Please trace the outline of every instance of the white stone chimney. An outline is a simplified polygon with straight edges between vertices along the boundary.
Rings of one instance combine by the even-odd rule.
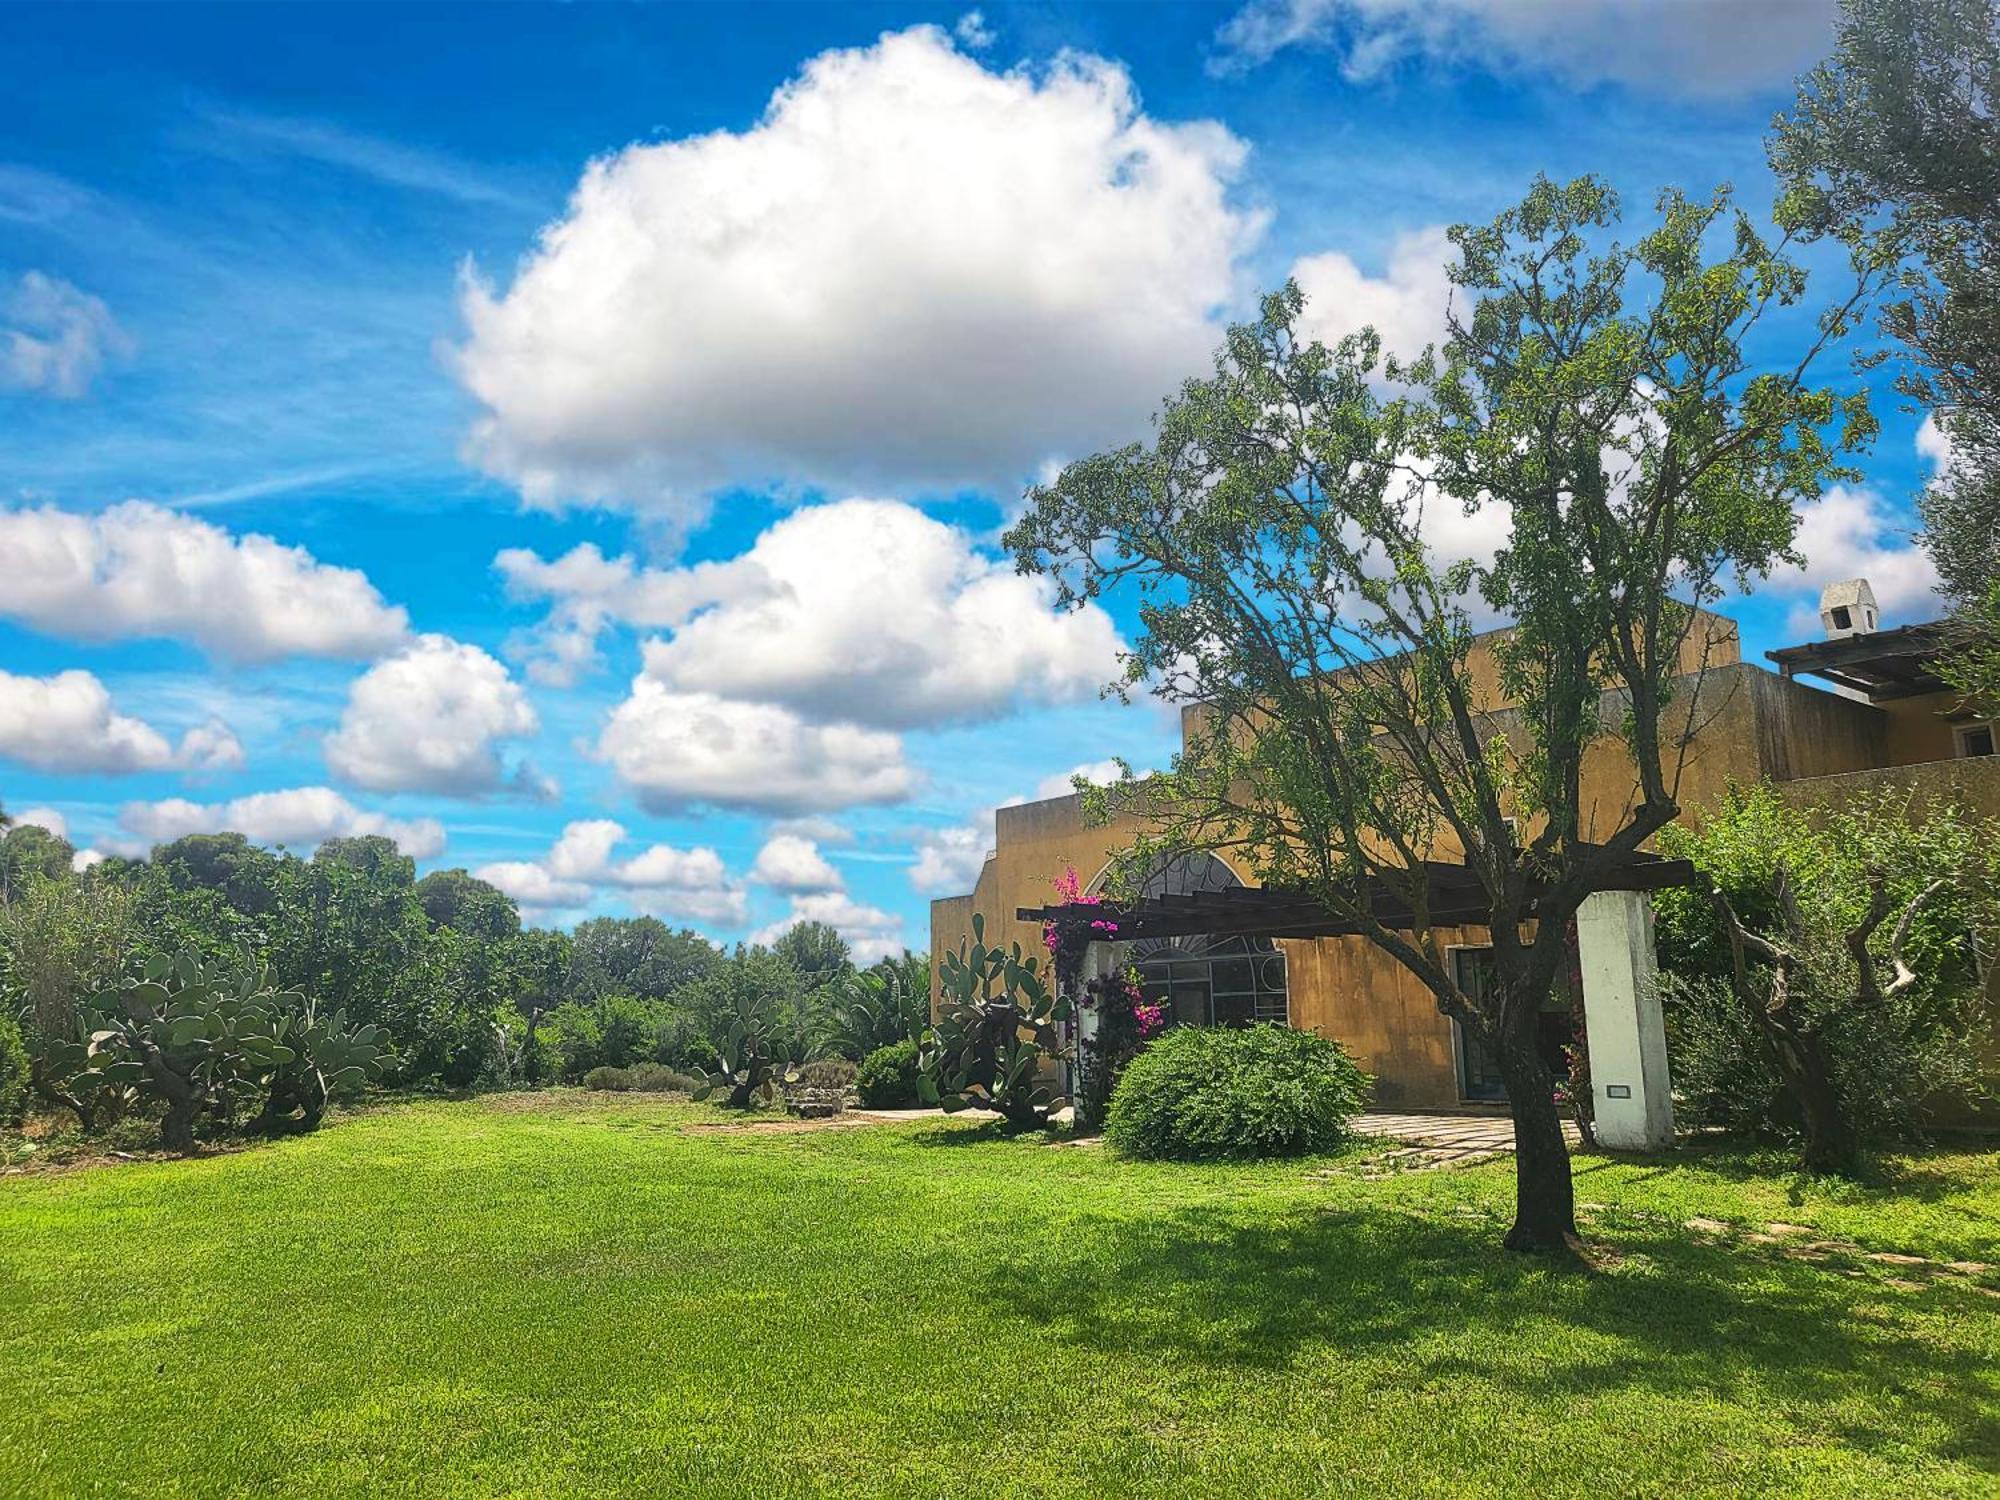
[[[1878,626],[1879,612],[1871,586],[1865,578],[1831,583],[1822,592],[1819,610],[1826,638],[1832,640],[1874,633]]]

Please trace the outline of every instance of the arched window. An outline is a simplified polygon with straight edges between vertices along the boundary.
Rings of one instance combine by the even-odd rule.
[[[1137,969],[1147,1001],[1167,1004],[1170,1019],[1175,1023],[1245,1025],[1258,1021],[1285,1023],[1288,1019],[1286,964],[1282,951],[1268,938],[1194,936],[1140,941],[1127,946],[1125,960]],[[1209,853],[1192,853],[1175,857],[1153,872],[1140,887],[1139,896],[1188,895],[1240,886],[1242,882],[1224,862]]]

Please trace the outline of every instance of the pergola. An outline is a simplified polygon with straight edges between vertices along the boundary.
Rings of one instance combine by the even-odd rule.
[[[1060,905],[1016,909],[1019,921],[1065,924],[1081,920],[1115,923],[1117,942],[1196,936],[1298,939],[1361,935],[1370,929],[1367,922],[1332,911],[1312,893],[1288,888],[1238,886],[1220,890],[1144,897],[1124,902],[1108,900],[1086,906]],[[1428,924],[1439,926],[1487,925],[1491,910],[1476,874],[1463,863],[1432,861],[1423,866]],[[1641,854],[1600,889],[1611,892],[1642,893],[1705,882],[1691,861]],[[1406,931],[1416,925],[1416,912],[1399,892],[1374,879],[1367,908],[1382,926]]]
[[[1577,937],[1598,1140],[1607,1148],[1649,1151],[1664,1149],[1673,1142],[1671,1087],[1657,983],[1652,914],[1647,892],[1707,883],[1690,861],[1640,854],[1584,901],[1577,914]],[[1311,893],[1297,889],[1237,886],[1226,889],[1016,909],[1017,919],[1081,929],[1087,935],[1083,972],[1096,975],[1115,964],[1118,943],[1195,936],[1307,940],[1359,936],[1370,927],[1354,915],[1335,911]],[[1491,908],[1475,873],[1462,863],[1427,862],[1423,869],[1425,919],[1433,926],[1482,926],[1490,923]],[[1367,910],[1384,927],[1407,931],[1418,924],[1417,912],[1399,891],[1376,878],[1367,890]],[[1094,1031],[1094,1011],[1079,1012],[1085,1037]]]
[[[1946,685],[1934,668],[1944,642],[1941,626],[1932,622],[1769,650],[1765,653],[1787,679],[1802,674],[1818,676],[1877,702],[1944,691]]]

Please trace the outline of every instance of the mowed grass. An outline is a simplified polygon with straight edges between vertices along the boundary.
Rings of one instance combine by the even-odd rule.
[[[1737,1155],[1668,1164],[1579,1161],[1579,1194],[1606,1265],[1594,1274],[1554,1273],[1496,1248],[1511,1186],[1506,1165],[1368,1180],[1354,1158],[1234,1169],[1140,1164],[957,1124],[728,1134],[710,1107],[573,1095],[400,1106],[344,1119],[318,1135],[227,1156],[0,1180],[0,1493],[293,1494],[1148,1495],[1857,1493],[1990,1496],[2000,1489],[2000,1299],[1992,1273],[1936,1274],[1843,1252],[1807,1261],[1738,1233],[1690,1234],[1693,1215],[1760,1232],[1768,1220],[1934,1260],[2000,1260],[2000,1169],[1989,1154],[1929,1155],[1877,1187],[1819,1188]]]

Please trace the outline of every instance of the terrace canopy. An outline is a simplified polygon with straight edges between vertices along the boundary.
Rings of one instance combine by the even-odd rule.
[[[1774,649],[1765,653],[1787,679],[1803,674],[1817,676],[1877,702],[1944,691],[1946,685],[1934,667],[1944,643],[1941,627],[1933,622]]]
[[[1333,912],[1310,893],[1282,888],[1236,886],[1224,889],[1148,896],[1126,901],[1106,900],[1083,908],[1061,905],[1016,909],[1020,921],[1066,923],[1087,915],[1088,921],[1113,923],[1119,943],[1196,935],[1303,939],[1357,935],[1367,930],[1359,920]],[[1425,864],[1426,904],[1432,926],[1486,925],[1491,913],[1476,876],[1465,864],[1433,861]],[[1602,889],[1638,893],[1704,882],[1690,861],[1643,854]],[[1415,923],[1414,911],[1398,894],[1378,882],[1371,893],[1370,910],[1383,926],[1408,931]]]

